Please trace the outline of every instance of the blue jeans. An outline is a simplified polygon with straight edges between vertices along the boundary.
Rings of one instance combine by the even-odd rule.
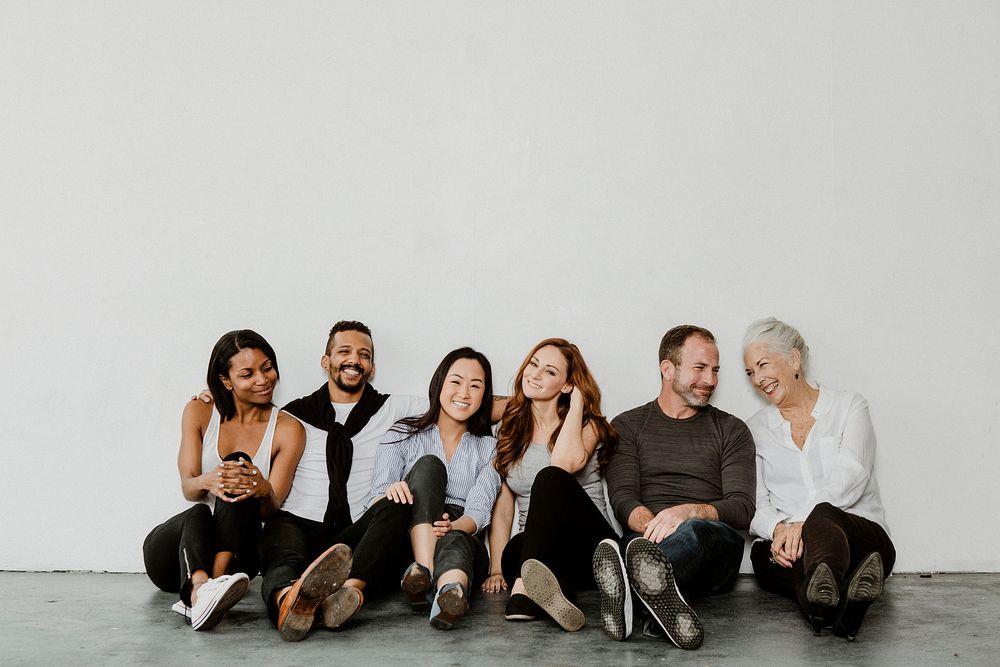
[[[693,519],[682,522],[677,530],[657,545],[672,564],[675,580],[685,596],[697,597],[728,592],[734,585],[744,553],[744,538],[727,524],[712,520]],[[622,540],[625,545],[642,534],[631,532]]]

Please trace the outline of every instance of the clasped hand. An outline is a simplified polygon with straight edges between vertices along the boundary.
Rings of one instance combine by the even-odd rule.
[[[223,461],[215,468],[213,484],[210,490],[214,495],[227,502],[238,502],[252,497],[264,495],[267,491],[266,482],[260,474],[259,469],[250,461],[241,458],[237,461]]]
[[[803,522],[782,523],[777,524],[774,529],[771,546],[771,560],[783,567],[791,568],[796,560],[802,556],[804,549],[804,543],[802,539],[802,530]]]

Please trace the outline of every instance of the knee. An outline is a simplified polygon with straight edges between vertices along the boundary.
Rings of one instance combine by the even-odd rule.
[[[252,458],[243,451],[236,451],[221,459],[224,461],[237,461],[242,459],[252,463]]]
[[[568,472],[556,466],[547,466],[537,473],[532,485],[532,498],[541,497],[552,492],[555,489],[562,487],[568,482],[573,484],[577,484],[575,478]]]
[[[755,572],[761,571],[767,569],[771,561],[772,554],[770,549],[771,545],[771,541],[767,540],[758,540],[753,543],[751,547],[750,557],[751,563]]]
[[[807,517],[802,528],[804,536],[810,532],[810,531],[837,521],[840,510],[828,502],[823,502],[816,505]]]
[[[211,520],[213,515],[211,510],[207,504],[199,502],[194,504],[189,511],[188,520]]]
[[[408,483],[411,487],[424,483],[434,481],[447,481],[447,471],[444,463],[434,454],[425,455],[418,459],[407,475]]]

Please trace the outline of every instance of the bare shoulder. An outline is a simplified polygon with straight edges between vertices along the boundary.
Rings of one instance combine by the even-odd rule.
[[[182,420],[184,424],[196,425],[203,428],[207,425],[211,418],[214,408],[214,404],[207,404],[199,400],[189,400],[185,405],[182,415]]]
[[[290,435],[304,434],[304,428],[299,420],[288,413],[283,411],[279,411],[275,429]]]

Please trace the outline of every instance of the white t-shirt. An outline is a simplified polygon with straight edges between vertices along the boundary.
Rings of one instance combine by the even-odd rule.
[[[425,413],[429,406],[428,399],[414,396],[391,394],[381,408],[369,421],[364,428],[351,439],[353,443],[353,456],[351,469],[347,484],[347,494],[353,521],[357,520],[364,511],[364,504],[369,493],[376,449],[382,437],[398,419]],[[322,522],[327,508],[329,493],[329,479],[326,460],[327,431],[312,426],[300,420],[306,432],[306,444],[295,473],[290,491],[283,504],[281,509],[302,518]],[[356,403],[332,403],[339,423],[345,422]]]

